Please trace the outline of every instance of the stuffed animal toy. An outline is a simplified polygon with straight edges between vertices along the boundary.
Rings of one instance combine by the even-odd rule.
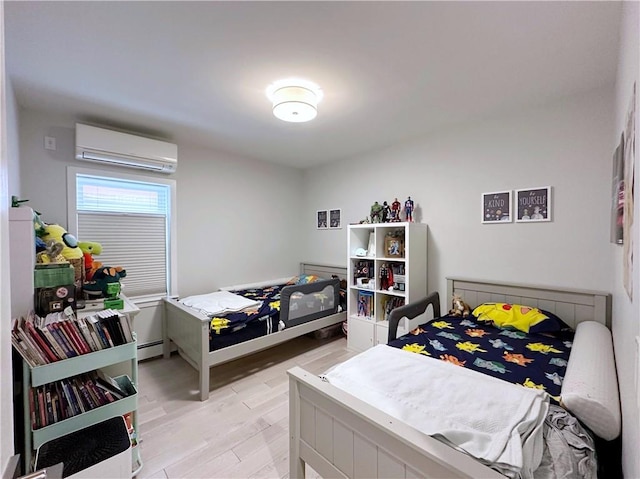
[[[103,266],[102,262],[96,261],[94,259],[94,255],[97,256],[102,253],[102,244],[95,242],[81,241],[77,243],[83,253],[85,273],[85,281],[92,281],[95,273],[99,268]]]
[[[466,318],[470,313],[471,309],[469,305],[461,299],[460,295],[454,294],[452,300],[452,308],[449,312],[450,315],[456,317],[461,317]]]
[[[122,278],[126,277],[126,270],[119,266],[117,267],[108,267],[102,266],[96,270],[93,276],[93,280],[84,284],[83,289],[88,296],[97,297],[111,297],[109,284],[119,283]]]
[[[37,253],[36,258],[36,263],[42,264],[59,263],[68,263],[68,261],[61,255],[64,245],[54,240],[49,240],[46,244],[44,250]]]
[[[63,249],[61,253],[67,260],[79,259],[83,258],[83,254],[78,245],[77,238],[66,231],[66,229],[59,225],[55,224],[46,224],[43,233],[38,235],[46,242],[53,240],[63,244]]]

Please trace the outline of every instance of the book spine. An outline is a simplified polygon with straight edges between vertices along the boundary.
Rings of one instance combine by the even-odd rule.
[[[77,355],[81,355],[84,354],[84,350],[81,344],[77,340],[74,334],[71,326],[69,321],[65,320],[59,322],[60,327],[70,342],[70,343],[75,352],[76,351]]]
[[[11,340],[14,348],[19,353],[22,358],[32,369],[36,364],[30,354],[27,348],[21,340],[14,336],[12,336]]]
[[[89,393],[86,387],[81,379],[77,378],[74,381],[84,400],[87,407],[84,409],[89,410],[98,407]]]
[[[69,383],[66,379],[61,382],[64,394],[69,405],[70,412],[70,416],[74,416],[80,414],[82,411],[77,403],[77,399],[73,392]]]
[[[53,323],[48,326],[53,335],[61,346],[65,352],[68,358],[74,357],[77,355],[60,329],[57,323]]]
[[[65,322],[68,326],[69,330],[73,336],[77,344],[83,352],[80,354],[86,354],[91,352],[91,348],[89,346],[86,342],[82,334],[76,321],[70,320],[66,320]]]
[[[27,330],[32,338],[38,345],[41,350],[47,359],[47,362],[53,362],[57,361],[57,357],[53,352],[44,339],[37,331],[35,327],[30,322],[26,322]]]
[[[39,411],[38,410],[40,420],[39,427],[44,427],[47,425],[46,416],[46,403],[44,399],[44,395],[43,388],[39,387],[37,390],[38,403]]]
[[[77,387],[74,380],[70,380],[69,385],[72,391],[77,403],[79,409],[82,414],[88,410],[86,409],[83,401],[82,394]]]
[[[54,420],[52,400],[50,392],[50,391],[45,385],[44,390],[44,396],[46,404],[46,409],[47,425],[53,424]]]
[[[29,392],[29,401],[30,411],[31,427],[34,431],[37,427],[36,418],[36,406],[34,396],[34,389],[30,387]]]
[[[106,325],[103,324],[102,326],[102,330],[106,338],[109,345],[109,347],[114,347],[114,343]]]
[[[37,357],[39,366],[40,365],[48,364],[44,356],[37,346],[33,342],[23,327],[22,321],[21,319],[18,323],[17,333],[31,352],[33,356]]]
[[[89,347],[91,351],[97,351],[98,349],[96,345],[95,345],[88,328],[83,318],[78,318],[75,322],[85,341]]]
[[[47,339],[53,350],[60,359],[65,359],[68,358],[56,340],[50,332],[45,326],[38,327],[38,329]]]
[[[132,327],[131,326],[128,315],[124,314],[120,314],[119,317],[125,337],[126,342],[129,343],[133,341]]]

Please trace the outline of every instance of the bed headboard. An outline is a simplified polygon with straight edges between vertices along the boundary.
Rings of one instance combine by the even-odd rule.
[[[546,286],[540,286],[461,278],[447,277],[447,298],[444,302],[443,309],[448,310],[452,295],[457,294],[473,308],[485,302],[501,302],[521,304],[536,307],[554,313],[574,329],[580,321],[593,320],[599,322],[611,329],[611,295],[605,292]]]
[[[338,276],[339,279],[346,279],[347,274],[347,270],[346,266],[339,266],[325,265],[317,263],[308,263],[304,262],[300,264],[300,274],[309,274],[316,275],[322,278],[329,279],[334,275]]]

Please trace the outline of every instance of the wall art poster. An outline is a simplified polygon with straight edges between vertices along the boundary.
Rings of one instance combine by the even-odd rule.
[[[342,227],[341,224],[341,209],[333,209],[329,210],[329,228],[332,228],[337,229]]]
[[[327,229],[328,227],[328,214],[327,210],[321,210],[317,211],[317,228],[320,229]]]
[[[511,210],[512,191],[501,191],[503,192],[482,193],[482,223],[506,223],[512,221]]]
[[[634,182],[635,146],[636,84],[634,83],[631,99],[625,124],[624,139],[624,181],[625,187],[623,221],[623,259],[624,263],[623,272],[623,281],[625,289],[630,299],[633,300],[633,236],[631,235],[634,219]]]
[[[623,244],[624,209],[624,136],[622,133],[619,145],[617,146],[613,156],[612,192],[611,211],[611,229],[610,242],[618,244]]]
[[[516,190],[516,222],[542,222],[551,220],[551,186],[543,187],[522,189]]]

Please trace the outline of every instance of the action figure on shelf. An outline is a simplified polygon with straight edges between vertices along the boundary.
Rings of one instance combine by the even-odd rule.
[[[393,274],[391,270],[386,263],[383,263],[380,268],[379,274],[380,284],[380,290],[389,290],[393,285]]]
[[[393,222],[399,222],[400,220],[400,211],[401,205],[397,198],[397,196],[394,201],[391,205],[390,216],[390,221]]]
[[[381,221],[381,216],[383,208],[376,200],[375,202],[371,207],[370,215],[371,217],[371,223],[380,223]]]
[[[386,223],[390,221],[390,215],[391,211],[387,201],[384,201],[382,207],[382,223]]]
[[[364,297],[360,297],[358,301],[358,316],[367,316],[366,306],[366,302]]]
[[[410,196],[409,196],[405,202],[404,204],[405,216],[405,220],[408,222],[413,222],[413,217],[414,203]]]

